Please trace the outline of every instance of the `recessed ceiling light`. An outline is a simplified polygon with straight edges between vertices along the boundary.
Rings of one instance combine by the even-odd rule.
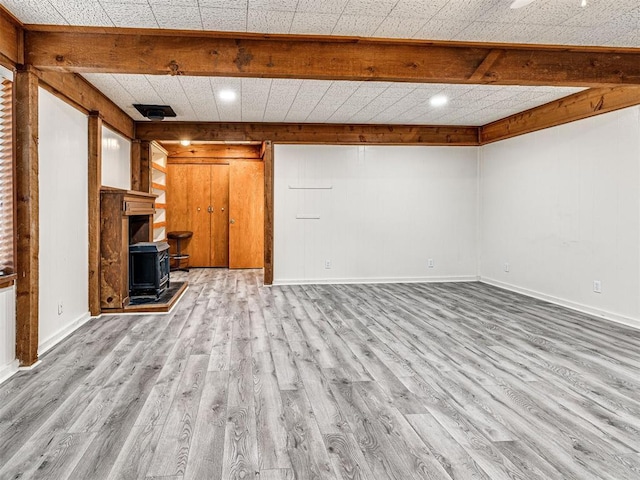
[[[430,104],[435,107],[443,106],[448,103],[448,98],[444,95],[436,95],[430,99]]]
[[[219,98],[224,101],[233,101],[236,99],[237,95],[235,91],[231,90],[221,90],[219,93]]]
[[[181,145],[186,147],[191,145],[191,141],[187,140],[182,140],[180,141]]]

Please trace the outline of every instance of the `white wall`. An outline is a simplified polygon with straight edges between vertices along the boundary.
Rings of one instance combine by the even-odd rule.
[[[127,190],[131,190],[131,141],[108,128],[103,126],[102,131],[102,185],[119,188]]]
[[[39,89],[39,127],[40,249],[39,350],[41,354],[89,318],[88,304],[88,121],[85,115],[44,90]]]
[[[617,320],[640,325],[640,107],[634,107],[487,145],[481,150],[481,229],[482,233],[481,274],[483,280]],[[593,280],[601,281],[602,293],[593,293]],[[511,266],[508,273],[503,270],[506,262]]]
[[[0,383],[17,371],[18,363],[16,359],[15,348],[16,335],[15,326],[15,286],[0,289]]]
[[[294,145],[275,145],[274,248],[274,279],[275,283],[441,280],[475,279],[477,272],[476,238],[477,230],[477,147],[298,146]],[[318,216],[320,219],[300,219],[296,216]],[[434,259],[434,268],[427,268],[428,258]],[[331,269],[325,269],[325,260],[331,260]],[[296,187],[322,187],[318,189],[300,189]]]

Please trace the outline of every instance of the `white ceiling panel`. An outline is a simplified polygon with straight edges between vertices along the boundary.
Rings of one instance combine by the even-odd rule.
[[[247,19],[246,10],[242,9],[220,8],[201,8],[201,16],[203,25],[205,30],[220,31],[245,31]]]
[[[247,22],[247,30],[252,31],[258,31],[268,33],[276,33],[290,30],[295,13],[292,11],[261,11],[253,10],[248,13]]]
[[[143,3],[122,3],[122,0],[111,2],[101,0],[102,6],[106,14],[115,26],[121,27],[142,28],[158,28],[158,23],[150,5],[146,1]]]
[[[354,36],[367,37],[372,36],[384,19],[384,17],[380,17],[363,15],[341,15],[332,32],[334,35],[345,36]]]
[[[96,74],[85,74],[86,78],[136,120],[145,120],[132,107],[133,103],[171,105],[178,115],[177,121],[275,122],[423,124],[427,123],[480,125],[565,96],[581,90],[577,88],[423,84],[400,83],[271,79],[186,77]],[[438,108],[430,106],[429,99],[437,94],[445,94],[450,102],[443,107]],[[233,90],[238,95],[235,101],[223,101],[220,97],[221,90]]]
[[[306,34],[329,35],[332,33],[334,28],[341,15],[337,14],[304,12],[296,12],[293,19],[289,32],[293,33]]]
[[[342,14],[349,0],[299,0],[296,8],[296,12],[318,13],[335,14]]]

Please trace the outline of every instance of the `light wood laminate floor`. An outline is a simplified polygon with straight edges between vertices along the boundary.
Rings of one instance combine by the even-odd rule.
[[[297,479],[301,480],[358,479],[542,479],[639,479],[640,470],[640,332],[482,284],[321,285],[263,288],[260,271],[199,270],[189,272],[190,288],[173,312],[167,315],[109,316],[90,322],[44,356],[36,370],[19,373],[0,386],[0,479],[103,479]]]

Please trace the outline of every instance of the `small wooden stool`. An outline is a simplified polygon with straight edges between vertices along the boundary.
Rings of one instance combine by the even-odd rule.
[[[173,231],[167,233],[167,238],[176,241],[176,254],[171,254],[170,257],[172,261],[175,261],[175,265],[170,266],[172,271],[178,270],[189,271],[189,254],[183,254],[181,251],[181,241],[186,240],[192,237],[193,232],[189,231]],[[186,266],[182,267],[182,261],[185,260]]]

